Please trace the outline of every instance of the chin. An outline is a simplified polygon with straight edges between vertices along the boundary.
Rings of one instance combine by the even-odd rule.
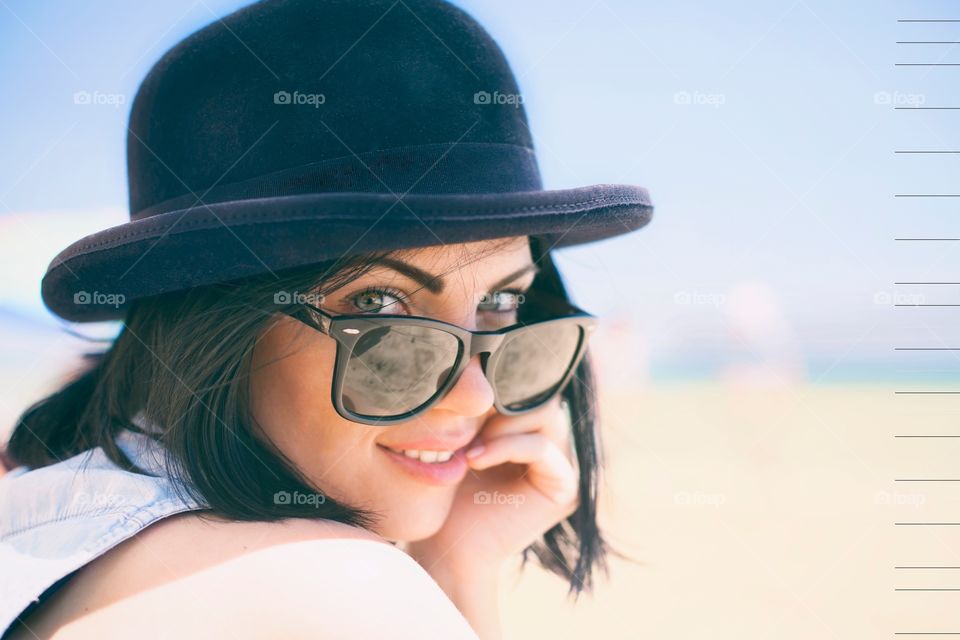
[[[391,515],[382,522],[380,535],[386,539],[407,542],[411,542],[431,537],[440,530],[449,515],[453,494],[449,498],[445,497],[441,500],[436,497],[431,500],[405,501],[392,510]]]

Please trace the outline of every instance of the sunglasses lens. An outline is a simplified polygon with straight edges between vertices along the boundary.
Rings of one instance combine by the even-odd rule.
[[[510,333],[501,347],[501,352],[494,371],[495,390],[503,407],[515,411],[534,407],[549,399],[557,389],[571,365],[581,339],[581,328],[574,323],[552,323]]]
[[[416,409],[432,398],[454,367],[460,354],[460,342],[454,335],[439,330],[414,326],[378,327],[363,334],[357,342],[347,362],[343,380],[342,401],[344,406],[355,414],[374,417],[388,417],[400,415]]]

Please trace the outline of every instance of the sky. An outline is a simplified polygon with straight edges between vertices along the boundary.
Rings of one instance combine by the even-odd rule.
[[[894,109],[898,107],[960,106],[960,66],[894,66],[905,63],[960,63],[960,44],[895,44],[899,41],[960,41],[960,23],[897,22],[948,17],[957,11],[949,2],[836,2],[828,0],[639,2],[635,0],[458,0],[499,42],[518,77],[547,189],[602,183],[639,184],[649,189],[656,206],[653,223],[639,232],[559,252],[558,262],[578,304],[609,321],[608,352],[618,353],[614,338],[629,340],[627,369],[658,377],[711,376],[757,362],[790,372],[797,363],[811,381],[953,376],[958,363],[954,354],[895,351],[895,347],[960,344],[951,307],[897,307],[898,303],[960,303],[960,286],[894,285],[898,282],[959,280],[960,242],[894,240],[898,238],[960,236],[960,199],[896,196],[956,193],[960,154],[897,154],[897,150],[960,150],[960,110]],[[66,328],[41,305],[38,282],[51,258],[74,239],[126,220],[125,129],[130,102],[142,77],[163,52],[186,35],[246,3],[221,0],[167,0],[160,2],[0,0],[0,142],[0,325],[10,361]],[[67,327],[88,335],[107,336],[117,325]],[[100,104],[76,104],[77,92],[99,97]]]

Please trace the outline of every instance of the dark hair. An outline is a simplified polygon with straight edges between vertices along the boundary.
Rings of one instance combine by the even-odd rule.
[[[328,294],[369,271],[375,258],[395,253],[390,251],[299,267],[272,274],[161,295],[133,302],[118,336],[105,351],[86,355],[87,366],[62,388],[28,408],[18,420],[7,447],[7,460],[35,469],[99,446],[116,465],[143,474],[116,445],[115,438],[123,429],[141,431],[131,419],[140,411],[150,423],[163,426],[158,438],[166,451],[165,470],[181,495],[209,506],[211,514],[236,521],[273,521],[285,518],[323,518],[369,529],[378,515],[328,498],[322,505],[277,504],[273,497],[279,491],[310,493],[318,490],[276,446],[263,436],[250,411],[249,378],[252,355],[257,340],[277,319],[274,297],[278,291]],[[605,571],[607,546],[598,528],[596,513],[600,450],[593,376],[588,351],[563,394],[574,418],[574,440],[580,468],[579,509],[523,552],[523,566],[532,553],[543,567],[565,578],[575,599],[583,591],[592,591],[594,567]],[[569,298],[549,252],[532,236],[533,259],[541,267],[530,290],[531,301],[540,296]],[[521,320],[537,316],[536,305],[521,304]]]

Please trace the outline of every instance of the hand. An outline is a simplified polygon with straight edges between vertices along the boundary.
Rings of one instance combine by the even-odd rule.
[[[443,572],[464,576],[498,570],[505,559],[518,554],[541,537],[543,533],[572,514],[579,505],[578,487],[579,470],[573,450],[569,416],[558,397],[528,414],[508,416],[495,413],[486,421],[473,444],[473,449],[482,444],[483,450],[477,455],[467,455],[471,470],[458,488],[450,514],[439,531],[428,539],[410,543],[406,550],[430,572],[432,565],[443,563]]]

